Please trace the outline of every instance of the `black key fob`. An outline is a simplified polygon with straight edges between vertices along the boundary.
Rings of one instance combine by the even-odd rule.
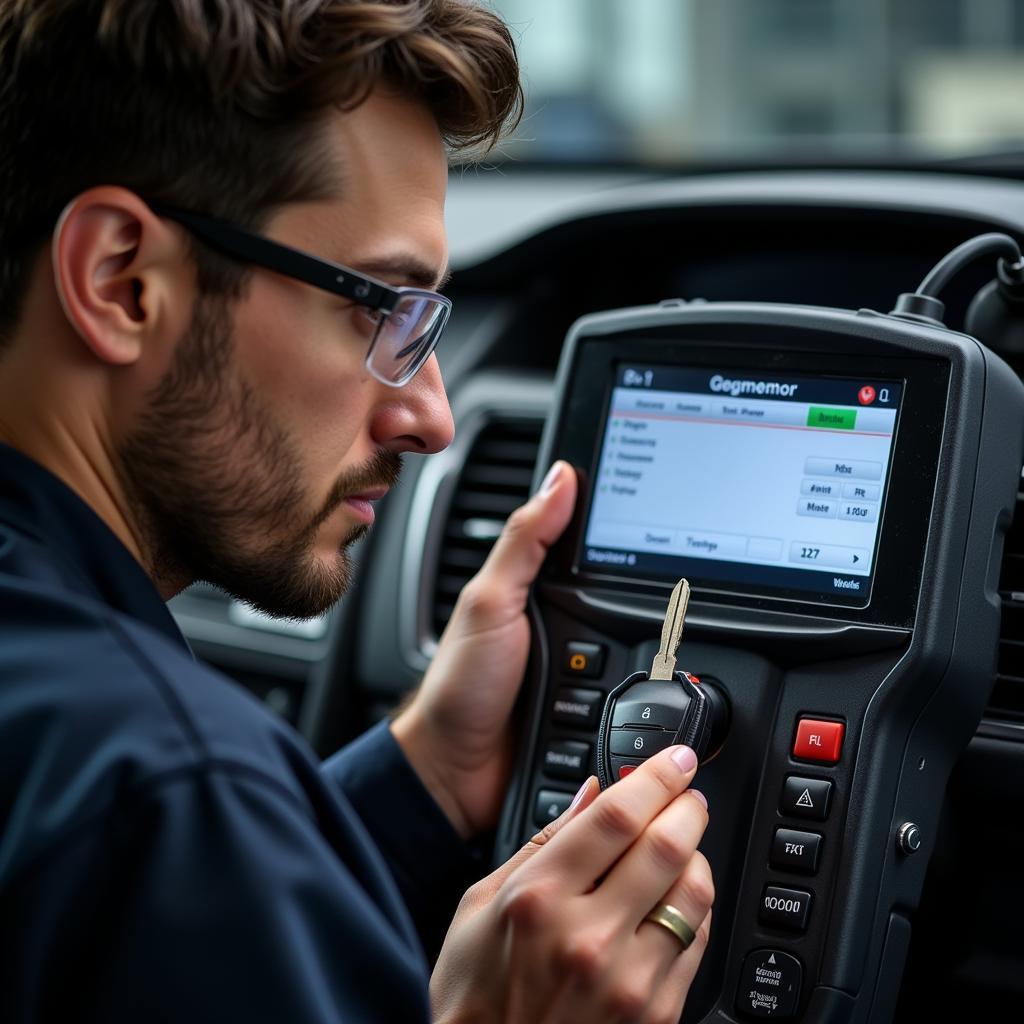
[[[627,678],[609,694],[605,704],[598,735],[597,752],[597,768],[602,789],[607,788],[652,755],[674,744],[685,744],[694,749],[700,762],[707,751],[711,729],[710,701],[707,694],[686,672],[676,671],[672,681],[650,680],[647,671],[638,671]]]

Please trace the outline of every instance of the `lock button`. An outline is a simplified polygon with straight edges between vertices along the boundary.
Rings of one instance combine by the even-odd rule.
[[[647,758],[671,745],[675,734],[666,730],[612,728],[610,733],[609,752],[614,755],[620,755],[641,758]]]

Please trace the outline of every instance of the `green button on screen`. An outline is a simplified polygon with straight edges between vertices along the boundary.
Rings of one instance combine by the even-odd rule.
[[[845,409],[811,406],[808,413],[807,424],[810,427],[851,430],[855,427],[857,409]]]

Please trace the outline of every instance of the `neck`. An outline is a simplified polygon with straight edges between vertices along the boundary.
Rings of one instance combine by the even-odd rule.
[[[11,416],[9,411],[17,406],[0,397],[0,407],[6,411],[0,422],[0,440],[36,461],[59,479],[82,499],[110,529],[151,578],[165,601],[192,582],[179,572],[162,567],[161,562],[150,549],[144,524],[132,512],[116,468],[116,451],[100,432],[77,420],[74,430],[61,419],[54,417],[43,423],[36,420],[27,423]]]

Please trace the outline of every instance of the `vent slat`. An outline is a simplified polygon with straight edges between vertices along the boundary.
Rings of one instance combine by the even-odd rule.
[[[442,551],[438,566],[443,570],[466,570],[466,578],[474,574],[483,563],[489,550],[490,545],[481,545],[477,547],[462,547],[446,546]]]
[[[467,466],[463,474],[463,480],[467,488],[480,489],[507,490],[514,491],[518,494],[529,488],[533,473],[533,465],[519,467],[511,464],[494,464]]]
[[[465,584],[483,563],[501,526],[510,513],[528,498],[543,425],[540,419],[511,419],[495,418],[486,424],[473,442],[461,472],[447,513],[436,577],[433,587],[433,623],[435,634],[439,636],[451,615],[457,596]]]
[[[526,499],[526,487],[521,492],[514,494],[492,492],[477,490],[459,493],[453,501],[452,512],[461,516],[472,515],[477,516],[482,513],[492,514],[504,519]]]

